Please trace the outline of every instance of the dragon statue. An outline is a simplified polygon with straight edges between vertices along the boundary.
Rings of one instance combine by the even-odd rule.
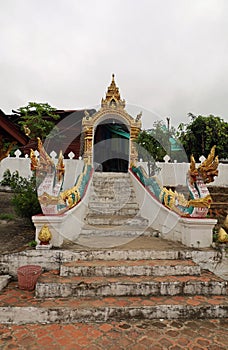
[[[38,184],[37,189],[38,197],[42,210],[43,214],[54,214],[58,213],[57,205],[59,201],[58,198],[63,184],[65,171],[63,161],[63,156],[60,150],[58,161],[56,166],[53,161],[46,152],[43,146],[42,141],[38,137],[38,144],[39,160],[37,157],[33,149],[30,150],[31,170],[36,172],[36,177]]]
[[[145,171],[142,167],[132,167],[132,170],[143,184],[149,191],[153,195],[162,203],[167,207],[182,216],[193,217],[206,217],[209,209],[212,203],[212,198],[206,184],[214,181],[214,177],[218,175],[218,156],[215,156],[215,146],[213,146],[208,156],[200,166],[196,167],[195,159],[192,155],[191,158],[190,167],[186,177],[186,181],[189,193],[188,198],[185,197],[183,193],[179,193],[160,185],[155,177],[148,177]]]
[[[36,172],[36,178],[39,183],[37,187],[38,198],[40,203],[43,214],[60,214],[76,205],[80,201],[84,194],[87,182],[88,182],[92,168],[91,165],[86,164],[83,169],[82,173],[78,177],[73,187],[64,191],[63,190],[63,185],[65,169],[62,152],[60,150],[58,161],[56,165],[46,152],[41,141],[38,137],[38,145],[39,159],[36,155],[33,149],[30,150],[31,170]]]

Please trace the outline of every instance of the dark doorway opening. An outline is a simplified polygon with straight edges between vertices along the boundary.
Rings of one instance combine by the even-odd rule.
[[[126,125],[121,123],[117,120],[113,119],[109,119],[98,125],[95,132],[94,141],[94,165],[95,171],[112,172],[128,172],[129,158],[129,140],[130,134],[128,129]]]

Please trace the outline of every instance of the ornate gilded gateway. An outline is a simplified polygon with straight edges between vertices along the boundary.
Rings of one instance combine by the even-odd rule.
[[[88,164],[92,164],[95,160],[94,154],[95,134],[98,126],[107,122],[107,127],[112,128],[115,133],[121,135],[127,130],[129,134],[128,151],[128,168],[133,165],[136,164],[138,156],[136,148],[134,143],[141,129],[141,113],[137,115],[135,119],[128,114],[125,109],[125,100],[121,99],[119,89],[116,85],[113,73],[111,83],[107,90],[105,98],[101,100],[101,106],[100,110],[91,116],[90,116],[88,112],[85,112],[85,116],[82,121],[82,131],[84,135],[84,161]],[[124,126],[124,130],[118,130],[117,125]],[[109,144],[105,147],[109,147],[110,143]],[[113,126],[110,124],[113,123]],[[125,147],[126,149],[126,142]]]

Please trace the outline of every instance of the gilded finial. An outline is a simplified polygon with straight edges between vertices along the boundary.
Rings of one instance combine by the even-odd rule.
[[[40,240],[41,244],[48,244],[50,241],[52,237],[52,235],[48,226],[47,225],[43,225],[43,226],[40,231],[38,235],[38,239]]]
[[[112,80],[110,85],[108,88],[105,99],[102,98],[101,105],[102,107],[121,108],[123,109],[125,106],[125,101],[121,99],[119,91],[119,89],[116,85],[115,80],[115,75],[113,72],[112,76]]]

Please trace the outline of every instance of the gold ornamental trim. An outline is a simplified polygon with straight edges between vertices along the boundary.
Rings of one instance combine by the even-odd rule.
[[[201,208],[206,208],[204,207],[210,208],[211,205],[213,201],[212,202],[212,197],[210,195],[206,195],[208,196],[202,198],[194,199],[188,201],[188,206],[191,206]]]
[[[45,205],[43,206],[54,205],[58,204],[59,200],[59,198],[48,194],[49,193],[44,192],[43,194],[38,197],[40,204]]]

